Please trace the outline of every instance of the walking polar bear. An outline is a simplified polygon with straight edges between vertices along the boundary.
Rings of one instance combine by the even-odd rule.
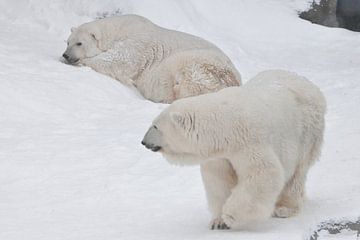
[[[184,33],[159,27],[147,19],[136,15],[124,15],[116,17],[107,18],[83,24],[77,28],[72,28],[72,32],[67,41],[68,46],[63,55],[67,62],[74,65],[81,64],[90,67],[96,71],[110,76],[127,85],[136,87],[144,97],[155,102],[170,103],[177,99],[216,91],[229,86],[241,86],[241,76],[228,57],[216,46],[198,37]]]
[[[233,228],[238,229],[248,227],[267,219],[272,215],[278,217],[289,217],[298,213],[301,208],[304,197],[305,180],[309,168],[319,156],[323,138],[326,105],[325,98],[317,87],[303,77],[290,72],[278,70],[269,70],[261,73],[241,87],[226,88],[218,92],[179,100],[170,105],[155,119],[144,137],[142,144],[153,151],[160,151],[169,162],[182,165],[200,164],[202,176],[212,217],[211,229]]]

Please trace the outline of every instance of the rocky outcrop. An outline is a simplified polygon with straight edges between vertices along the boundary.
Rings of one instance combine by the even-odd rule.
[[[313,23],[322,25],[330,27],[339,27],[338,22],[336,16],[336,10],[337,0],[321,0],[320,3],[313,2],[309,10],[300,13],[300,17]]]
[[[330,27],[340,27],[348,29],[354,31],[360,31],[360,0],[322,0],[317,4],[314,0],[309,10],[300,13],[299,15],[300,17],[313,23],[322,25]]]

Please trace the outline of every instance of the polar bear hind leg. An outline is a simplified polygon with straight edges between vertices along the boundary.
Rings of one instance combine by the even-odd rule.
[[[195,63],[190,64],[183,69],[175,78],[174,92],[177,99],[208,93],[215,92],[226,87],[233,86],[239,86],[239,85],[233,72],[228,69],[222,68],[218,66],[206,63]]]
[[[304,188],[307,169],[302,166],[298,166],[293,176],[287,183],[281,193],[277,201],[273,216],[281,218],[285,218],[293,216],[297,214],[301,208],[304,200]]]
[[[285,218],[293,216],[297,214],[301,209],[304,201],[305,195],[305,186],[306,176],[308,171],[311,166],[318,158],[320,154],[321,147],[323,139],[321,135],[315,141],[309,153],[305,155],[304,161],[300,162],[296,169],[294,174],[290,180],[286,184],[279,197],[274,211],[273,216],[281,218]]]
[[[273,216],[282,218],[294,216],[301,210],[305,196],[305,183],[307,174],[309,169],[318,158],[319,158],[323,141],[324,125],[324,114],[326,110],[326,103],[323,96],[319,90],[308,83],[303,81],[296,83],[300,86],[296,89],[305,89],[306,95],[298,90],[291,89],[299,103],[302,106],[304,119],[303,118],[304,130],[302,138],[303,140],[302,145],[304,148],[303,153],[298,153],[301,155],[296,168],[292,177],[286,184],[282,192],[279,197],[274,211]]]
[[[174,94],[176,99],[198,95],[217,91],[226,87],[241,85],[241,76],[233,65],[228,59],[220,58],[217,53],[210,52],[205,50],[199,50],[195,51],[191,51],[180,53],[175,56],[168,62],[170,66],[174,81]]]

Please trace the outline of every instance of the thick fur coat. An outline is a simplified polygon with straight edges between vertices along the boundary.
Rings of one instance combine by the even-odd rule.
[[[251,226],[267,219],[271,216],[282,217],[289,217],[298,213],[304,200],[306,175],[310,167],[319,156],[323,139],[326,104],[325,99],[319,88],[303,77],[293,73],[279,70],[270,70],[259,74],[241,87],[226,88],[218,92],[184,99],[176,101],[161,113],[153,122],[142,142],[148,149],[161,152],[166,159],[172,163],[184,165],[193,164],[200,164],[202,176],[212,217],[211,228],[243,228]]]
[[[110,76],[127,85],[136,87],[144,97],[155,102],[170,103],[177,99],[216,91],[229,86],[238,86],[242,83],[240,75],[228,57],[216,46],[198,37],[184,33],[159,27],[147,19],[136,15],[124,15],[116,17],[107,18],[83,24],[77,28],[72,28],[72,32],[67,42],[68,46],[63,55],[67,62],[73,64],[81,64],[90,67],[96,71]]]

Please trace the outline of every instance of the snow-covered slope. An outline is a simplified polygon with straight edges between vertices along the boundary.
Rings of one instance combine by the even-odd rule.
[[[1,0],[0,6],[0,240],[74,240],[157,239],[303,239],[317,223],[330,218],[352,218],[360,215],[360,159],[359,155],[360,129],[360,34],[341,29],[328,28],[311,24],[297,17],[296,10],[306,8],[306,0],[251,0],[193,1],[99,0],[95,1],[75,0]],[[198,35],[215,43],[231,57],[245,81],[263,69],[278,68],[292,70],[306,76],[320,86],[328,99],[327,128],[322,158],[312,169],[308,179],[308,200],[301,215],[288,219],[273,219],[252,231],[210,231],[207,227],[209,216],[198,167],[185,168],[170,166],[160,155],[151,153],[141,146],[140,142],[151,121],[165,106],[144,100],[135,92],[112,79],[97,73],[88,68],[68,66],[59,61],[70,28],[100,16],[132,12],[142,15],[162,26]]]

